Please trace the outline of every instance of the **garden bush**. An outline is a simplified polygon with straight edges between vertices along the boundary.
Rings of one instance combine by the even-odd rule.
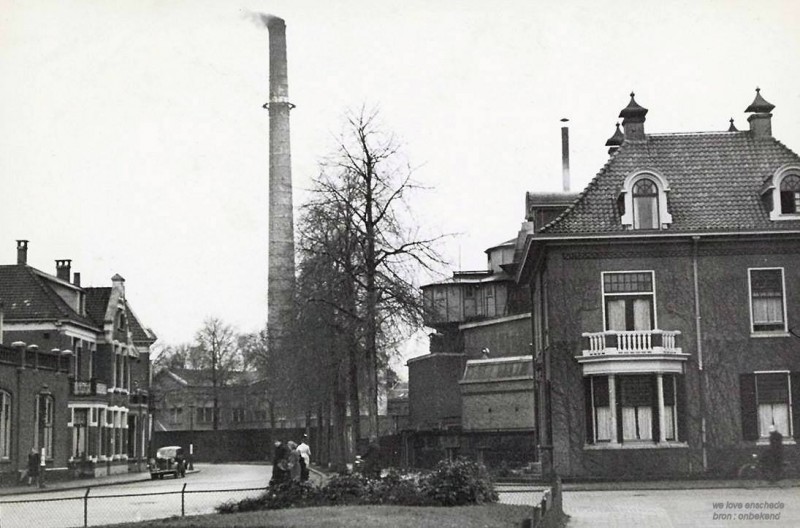
[[[217,512],[226,513],[323,505],[362,505],[366,504],[416,506],[426,506],[431,505],[450,506],[496,502],[498,497],[489,474],[483,466],[463,458],[452,461],[441,461],[433,471],[405,472],[390,470],[382,478],[368,478],[360,474],[343,474],[332,477],[320,488],[309,482],[289,482],[270,487],[261,496],[223,504],[217,507]]]
[[[454,461],[440,461],[434,470],[426,475],[421,484],[424,491],[436,505],[451,506],[495,502],[499,499],[490,476],[484,466],[464,458],[459,458]]]

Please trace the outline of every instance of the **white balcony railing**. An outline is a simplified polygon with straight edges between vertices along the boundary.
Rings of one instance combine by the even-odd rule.
[[[677,337],[681,331],[669,331],[656,329],[643,331],[608,331],[589,333],[583,333],[582,336],[588,340],[588,348],[583,348],[583,356],[599,356],[613,354],[682,354],[682,349],[677,344]]]

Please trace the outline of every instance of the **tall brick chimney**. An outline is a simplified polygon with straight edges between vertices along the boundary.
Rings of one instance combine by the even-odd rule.
[[[28,240],[17,240],[17,264],[26,265],[27,263],[27,258]]]
[[[562,188],[563,192],[570,192],[570,170],[569,147],[569,129],[567,124],[569,120],[563,117],[560,121],[563,123],[561,128],[562,148]]]
[[[63,259],[59,260],[56,260],[56,276],[60,279],[69,282],[71,274],[71,260],[67,259]]]
[[[286,337],[293,319],[293,312],[295,281],[295,261],[290,140],[290,111],[294,106],[288,100],[288,83],[285,21],[277,17],[267,17],[266,22],[269,34],[269,102],[265,105],[269,112],[269,249],[268,276],[268,330],[270,350],[281,352],[286,348]]]

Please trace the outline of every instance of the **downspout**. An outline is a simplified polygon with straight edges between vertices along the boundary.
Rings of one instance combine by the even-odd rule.
[[[696,344],[698,363],[698,373],[699,377],[698,384],[700,398],[699,400],[701,423],[701,439],[703,467],[704,473],[708,468],[706,441],[705,394],[704,386],[705,374],[703,370],[703,355],[701,325],[701,319],[699,289],[698,254],[699,236],[692,236],[693,246],[692,259],[695,312],[696,336]]]

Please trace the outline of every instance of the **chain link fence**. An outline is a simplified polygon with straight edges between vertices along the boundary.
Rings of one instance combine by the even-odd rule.
[[[213,513],[216,506],[229,501],[236,501],[261,495],[267,488],[207,489],[192,489],[186,484],[179,490],[129,494],[111,493],[90,488],[58,493],[58,497],[30,499],[0,500],[0,528],[51,528],[82,527],[148,520],[178,516]]]

